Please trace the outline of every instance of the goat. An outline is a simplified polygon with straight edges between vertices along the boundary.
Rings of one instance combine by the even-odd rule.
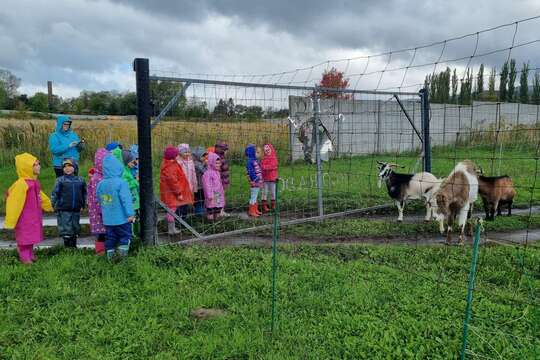
[[[440,235],[444,235],[444,220],[446,220],[448,225],[447,234],[447,243],[451,244],[451,231],[457,214],[460,229],[460,244],[464,244],[464,235],[466,222],[470,212],[472,209],[472,205],[478,196],[478,189],[479,185],[476,165],[469,160],[464,160],[456,165],[451,173],[442,183],[437,191],[431,199],[430,203],[436,215],[435,217],[439,222]]]
[[[385,181],[387,187],[388,195],[394,200],[398,210],[398,222],[403,221],[403,212],[406,200],[411,199],[422,199],[427,203],[431,198],[433,194],[440,182],[435,176],[427,172],[422,172],[414,174],[402,174],[394,172],[392,168],[399,167],[404,168],[396,164],[377,161],[379,170],[378,179],[378,187],[382,188],[382,182]],[[425,221],[429,221],[433,215],[430,206],[426,206],[426,214]]]
[[[478,177],[479,187],[479,194],[482,199],[486,216],[486,220],[494,220],[495,215],[495,211],[497,211],[497,215],[501,217],[501,205],[508,205],[508,216],[511,216],[511,211],[513,200],[516,194],[516,193],[512,179],[506,175],[503,176],[489,177],[481,175]]]

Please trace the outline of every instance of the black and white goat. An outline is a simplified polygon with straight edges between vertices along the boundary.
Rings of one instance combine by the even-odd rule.
[[[396,164],[377,161],[379,170],[378,179],[378,187],[381,188],[383,180],[386,183],[388,194],[395,202],[398,209],[398,222],[403,221],[403,212],[406,201],[410,199],[420,199],[425,201],[426,205],[426,212],[425,221],[431,220],[434,216],[429,205],[429,201],[440,185],[441,181],[429,172],[421,172],[414,174],[402,174],[394,172],[393,168],[398,167],[403,167]]]

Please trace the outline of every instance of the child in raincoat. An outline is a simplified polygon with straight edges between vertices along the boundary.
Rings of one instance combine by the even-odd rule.
[[[76,176],[74,174],[76,163],[70,159],[66,159],[62,162],[64,175],[56,179],[55,185],[51,195],[52,204],[57,216],[58,232],[64,241],[64,247],[77,248],[77,239],[81,231],[80,222],[80,210],[85,207],[86,201],[86,184],[82,177]]]
[[[190,148],[188,144],[183,143],[178,146],[179,154],[180,156],[178,161],[182,168],[187,179],[189,183],[190,187],[192,193],[196,193],[198,188],[198,181],[195,166]]]
[[[186,217],[189,208],[193,203],[193,194],[191,191],[190,185],[179,163],[180,159],[178,148],[169,145],[164,152],[164,158],[161,165],[160,172],[160,199],[171,211],[175,212],[180,217]],[[171,215],[167,213],[168,233],[172,235],[180,233],[175,226],[175,218]]]
[[[122,177],[124,170],[124,165],[114,156],[111,154],[105,156],[102,167],[103,169],[103,179],[97,186],[96,193],[102,212],[103,223],[106,229],[106,236],[105,243],[107,258],[112,260],[118,248],[119,256],[124,257],[128,255],[130,245],[132,237],[132,224],[135,220],[135,213],[133,205],[133,200],[127,183]]]
[[[206,211],[208,220],[217,220],[220,216],[221,212],[225,205],[225,194],[220,174],[221,161],[219,157],[216,153],[208,153],[208,160],[207,169],[202,177],[202,185],[204,193]]]
[[[57,118],[56,130],[49,137],[49,148],[53,155],[53,166],[57,178],[63,175],[62,161],[67,158],[73,159],[74,161],[78,163],[80,155],[79,154],[83,149],[84,145],[84,141],[79,138],[75,132],[71,129],[72,121],[70,117],[66,115],[59,115]],[[78,175],[78,168],[75,168],[75,175]]]
[[[138,164],[139,158],[139,148],[137,144],[133,144],[130,148],[129,150],[135,161],[132,167],[131,168],[131,172],[134,178],[138,181],[139,181],[139,162]]]
[[[197,190],[194,194],[194,208],[195,214],[199,215],[203,215],[205,211],[204,204],[204,192],[202,186],[202,177],[207,167],[207,157],[208,153],[202,146],[198,146],[193,150],[192,155],[194,163],[197,180]]]
[[[263,190],[261,198],[262,202],[262,212],[270,212],[267,201],[268,193],[270,193],[271,201],[271,209],[275,209],[276,187],[276,183],[278,176],[278,161],[276,152],[272,144],[268,143],[263,146],[263,150],[264,154],[261,163],[262,176],[264,184]]]
[[[41,190],[40,182],[37,179],[40,172],[40,164],[37,158],[26,152],[15,157],[15,162],[18,179],[8,190],[6,202],[6,210],[5,229],[15,229],[15,235],[19,256],[22,263],[29,264],[36,260],[33,251],[33,246],[43,240],[43,210],[49,212],[53,211],[50,199]]]
[[[133,206],[135,211],[139,210],[140,206],[139,183],[133,175],[131,169],[135,166],[137,161],[129,150],[124,150],[123,151],[121,147],[117,147],[110,152],[124,165],[122,177],[128,184],[133,201]]]
[[[103,222],[101,208],[96,193],[97,186],[102,179],[103,181],[103,160],[109,153],[105,148],[101,148],[96,151],[93,171],[90,177],[87,189],[87,199],[90,228],[91,233],[96,236],[95,245],[95,250],[98,255],[105,254],[105,242],[106,230]]]
[[[263,183],[262,173],[259,161],[257,158],[257,147],[253,144],[249,144],[245,150],[245,154],[247,158],[246,166],[246,170],[249,183],[250,187],[250,198],[249,202],[248,215],[252,217],[259,217],[262,213],[258,209],[258,195]]]

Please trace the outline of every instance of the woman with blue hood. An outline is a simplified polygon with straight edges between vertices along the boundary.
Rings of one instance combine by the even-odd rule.
[[[68,158],[74,160],[77,164],[80,158],[80,153],[84,146],[84,141],[79,138],[75,132],[71,129],[72,121],[70,117],[66,115],[59,115],[57,118],[56,130],[49,137],[49,148],[53,155],[53,166],[57,178],[63,175],[63,168],[62,166],[63,160]],[[75,168],[75,175],[78,175],[78,168]]]

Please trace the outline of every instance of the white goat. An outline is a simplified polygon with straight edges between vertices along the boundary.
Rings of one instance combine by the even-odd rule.
[[[377,161],[379,170],[378,179],[378,187],[381,188],[383,180],[386,183],[388,194],[394,200],[398,210],[398,217],[397,221],[403,221],[403,212],[406,201],[410,199],[423,199],[426,203],[426,212],[425,221],[429,221],[434,216],[432,212],[432,207],[427,205],[441,182],[433,174],[426,172],[422,172],[414,174],[400,174],[393,171],[394,167],[403,167],[396,164]]]
[[[451,232],[456,216],[458,216],[458,222],[460,229],[460,243],[464,244],[464,236],[466,221],[470,211],[472,211],[472,205],[478,196],[478,172],[475,164],[469,160],[465,160],[457,164],[446,180],[445,179],[430,201],[430,205],[435,214],[436,219],[439,221],[439,227],[441,234],[445,234],[444,221],[446,220],[448,225],[447,232],[447,244],[451,243]]]

